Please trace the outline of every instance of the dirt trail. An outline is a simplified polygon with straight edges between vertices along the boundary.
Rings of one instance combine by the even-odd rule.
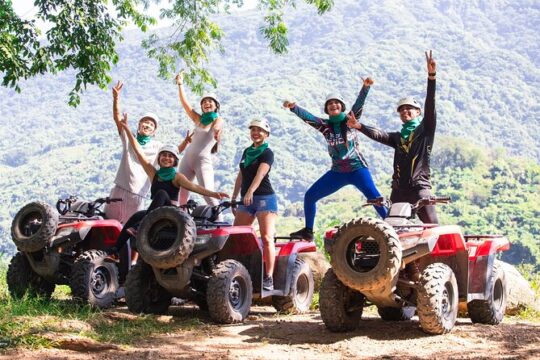
[[[325,327],[317,311],[305,315],[279,316],[269,307],[254,307],[248,320],[243,324],[221,326],[212,324],[208,318],[203,318],[196,307],[182,308],[172,307],[171,314],[180,319],[198,317],[202,323],[193,330],[184,330],[158,335],[119,350],[111,350],[87,353],[67,350],[49,349],[34,351],[23,350],[13,351],[0,356],[1,360],[19,358],[28,360],[61,359],[266,359],[367,359],[373,358],[452,359],[540,359],[540,324],[524,322],[507,319],[498,326],[474,325],[467,319],[459,319],[452,333],[440,336],[428,336],[419,329],[417,318],[407,322],[384,322],[374,314],[366,316],[361,329],[348,333],[331,333]]]

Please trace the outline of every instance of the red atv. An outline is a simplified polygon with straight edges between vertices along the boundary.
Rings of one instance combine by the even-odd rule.
[[[100,198],[91,202],[79,201],[74,197],[58,200],[55,208],[43,202],[33,202],[26,205],[16,214],[11,227],[12,238],[19,251],[12,259],[7,271],[7,283],[11,295],[16,298],[20,298],[26,293],[30,296],[38,296],[49,298],[54,290],[56,284],[70,285],[73,298],[84,301],[95,307],[104,308],[111,306],[119,295],[119,271],[123,279],[129,269],[130,257],[126,255],[122,256],[121,269],[117,264],[105,261],[107,255],[103,250],[113,246],[122,228],[121,223],[116,220],[106,220],[101,209],[102,204],[118,201],[122,199]]]
[[[242,322],[248,315],[253,298],[262,298],[271,296],[274,307],[279,311],[292,312],[302,312],[308,310],[312,300],[314,288],[313,277],[310,267],[297,255],[304,252],[316,252],[316,245],[306,241],[291,241],[276,244],[277,252],[274,276],[274,291],[265,291],[262,287],[263,268],[262,243],[251,226],[235,226],[217,221],[219,214],[237,202],[224,202],[214,207],[197,205],[192,202],[181,208],[174,207],[161,207],[148,214],[139,227],[137,238],[138,251],[143,261],[139,261],[128,274],[126,282],[126,300],[129,310],[138,313],[163,313],[167,311],[173,296],[192,300],[203,310],[207,310],[214,321],[222,323]]]
[[[441,334],[449,332],[455,324],[459,303],[465,304],[472,322],[498,325],[504,316],[507,294],[504,270],[495,260],[497,252],[509,250],[509,242],[505,237],[497,235],[475,235],[463,236],[460,227],[453,225],[447,226],[417,223],[410,221],[422,206],[449,202],[449,198],[432,197],[419,200],[416,204],[402,203],[392,203],[387,219],[361,218],[350,222],[338,228],[327,231],[325,238],[325,247],[331,256],[331,269],[325,274],[320,291],[320,310],[322,319],[330,331],[348,331],[359,327],[364,305],[375,304],[382,319],[388,321],[409,320],[417,312],[422,330],[430,334]],[[381,198],[368,203],[382,206],[387,205]]]

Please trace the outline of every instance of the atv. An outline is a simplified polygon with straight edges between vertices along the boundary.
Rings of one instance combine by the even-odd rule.
[[[267,291],[262,288],[263,268],[262,243],[251,226],[234,226],[217,220],[223,211],[236,205],[236,201],[224,202],[216,206],[198,206],[192,201],[182,207],[166,206],[153,210],[142,221],[137,233],[137,249],[140,255],[139,261],[128,274],[125,287],[128,310],[137,313],[166,313],[173,297],[192,300],[203,310],[208,311],[212,319],[219,323],[231,323],[242,322],[248,315],[253,299],[271,297],[273,305],[279,312],[303,312],[308,310],[312,300],[314,288],[313,276],[310,267],[299,257],[299,253],[316,252],[316,246],[311,242],[290,240],[276,243],[276,262],[274,274],[274,291]]]
[[[99,308],[109,308],[117,298],[122,296],[118,285],[126,275],[131,263],[130,250],[127,246],[123,248],[120,265],[107,261],[107,254],[104,250],[113,246],[122,228],[122,224],[116,220],[108,220],[101,209],[101,205],[122,200],[113,198],[99,198],[94,201],[78,201],[76,197],[71,196],[57,201],[56,209],[44,202],[33,202],[26,205],[17,213],[12,223],[11,232],[13,241],[19,250],[12,259],[8,268],[7,277],[8,288],[13,298],[21,298],[26,294],[49,299],[57,284],[70,285],[73,298]]]
[[[503,235],[462,235],[460,227],[453,225],[424,224],[413,221],[415,214],[423,206],[450,202],[448,197],[430,197],[419,200],[416,204],[402,203],[391,204],[387,218],[383,220],[371,218],[360,218],[325,233],[325,248],[331,257],[331,267],[323,278],[320,291],[320,310],[322,319],[329,330],[337,332],[354,330],[359,326],[364,306],[375,305],[381,318],[386,321],[410,320],[417,312],[421,329],[428,334],[444,334],[452,329],[456,320],[460,303],[466,308],[473,323],[496,324],[501,322],[505,311],[507,296],[505,276],[502,266],[495,260],[497,252],[508,250],[510,243]],[[366,205],[389,206],[383,198],[370,201]]]

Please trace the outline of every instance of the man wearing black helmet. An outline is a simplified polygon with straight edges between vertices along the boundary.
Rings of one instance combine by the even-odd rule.
[[[435,93],[436,85],[436,63],[432,56],[432,51],[426,54],[428,78],[427,91],[424,107],[424,113],[422,118],[421,106],[418,101],[410,96],[400,99],[397,105],[397,110],[403,123],[400,131],[388,133],[379,129],[359,123],[354,115],[350,115],[347,124],[350,128],[355,128],[370,138],[395,149],[393,166],[394,168],[391,198],[391,202],[406,202],[413,203],[420,199],[431,195],[430,168],[430,159],[434,138],[436,126]],[[434,206],[424,206],[418,213],[419,218],[425,223],[439,223]]]

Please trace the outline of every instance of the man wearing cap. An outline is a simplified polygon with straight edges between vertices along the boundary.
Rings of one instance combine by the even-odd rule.
[[[397,110],[403,123],[401,131],[388,133],[379,129],[359,123],[354,116],[349,116],[347,125],[358,130],[370,138],[395,149],[393,166],[394,168],[391,198],[391,202],[405,202],[414,203],[420,199],[431,195],[430,169],[430,159],[434,138],[436,126],[435,93],[436,85],[436,63],[430,50],[429,55],[426,51],[426,58],[428,77],[427,92],[424,107],[424,113],[422,118],[420,103],[412,97],[407,97],[400,99],[397,105]],[[419,219],[425,223],[439,223],[434,206],[425,206],[418,211]]]
[[[112,89],[113,95],[113,118],[117,127],[118,133],[122,142],[122,155],[121,160],[114,183],[115,184],[110,193],[110,197],[115,198],[121,198],[123,201],[108,204],[105,211],[108,218],[117,220],[124,223],[136,212],[144,209],[144,200],[149,191],[151,185],[149,180],[133,149],[129,144],[127,135],[121,124],[121,117],[119,107],[119,95],[123,86],[122,82],[119,81]],[[139,121],[136,138],[147,158],[154,162],[157,154],[163,143],[154,140],[154,136],[159,120],[155,114],[149,113],[145,113]]]

